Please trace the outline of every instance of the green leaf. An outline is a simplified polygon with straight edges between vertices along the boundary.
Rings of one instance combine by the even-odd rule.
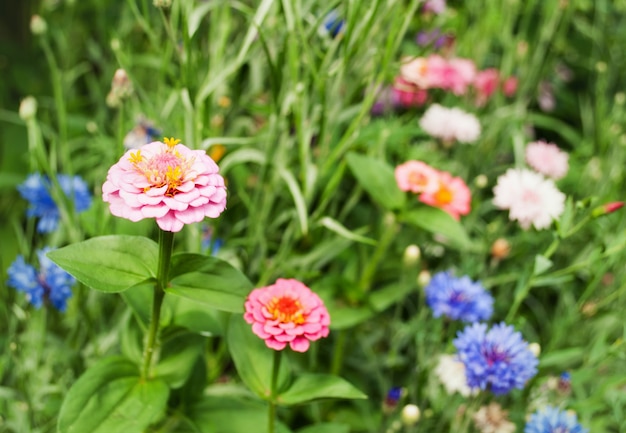
[[[353,174],[359,183],[370,195],[373,199],[384,207],[389,210],[398,209],[404,206],[406,199],[405,193],[398,188],[396,182],[393,168],[382,160],[354,153],[349,153],[346,157],[348,165]]]
[[[306,373],[297,377],[288,389],[278,396],[278,402],[285,405],[291,405],[309,402],[321,399],[335,398],[342,399],[367,399],[366,395],[341,377],[325,374],[320,374]]]
[[[406,222],[436,234],[442,235],[447,238],[452,246],[461,250],[475,250],[476,248],[472,243],[465,230],[461,224],[446,212],[438,208],[426,206],[409,212],[403,215],[402,220]]]
[[[154,369],[154,373],[156,377],[168,383],[170,387],[174,389],[179,388],[186,382],[197,360],[203,352],[205,339],[199,335],[190,333],[179,328],[180,329],[166,329],[162,334],[161,353],[157,364]]]
[[[78,379],[69,391],[62,405],[57,426],[59,433],[109,433],[113,432],[142,433],[147,427],[160,419],[164,414],[169,393],[167,385],[159,380],[144,381],[139,378],[137,367],[126,359],[119,357],[106,358],[90,368]]]
[[[235,396],[223,395],[209,395],[203,397],[186,410],[185,415],[189,422],[183,423],[175,429],[177,433],[239,433],[243,432],[254,433],[268,433],[267,426],[267,406],[261,402]],[[276,426],[278,433],[290,433],[289,429],[279,421]]]
[[[273,366],[274,350],[267,347],[262,339],[257,336],[252,332],[251,325],[245,322],[241,315],[232,315],[227,330],[227,339],[228,347],[240,377],[243,381],[250,389],[261,397],[267,399],[270,394],[271,375]],[[286,364],[287,359],[283,357],[279,373],[278,384],[278,389],[281,389],[288,379],[288,367]]]
[[[535,258],[533,271],[533,275],[539,275],[543,273],[549,269],[553,266],[553,262],[547,258],[542,255],[536,255]]]
[[[586,355],[585,349],[581,347],[575,347],[551,352],[545,354],[541,354],[539,367],[543,369],[544,368],[558,367],[562,370],[571,366],[578,365]]]
[[[336,220],[330,217],[324,217],[319,220],[319,224],[326,228],[347,239],[353,241],[376,246],[377,241],[373,239],[363,236],[355,232],[348,229]]]
[[[170,277],[170,285],[164,290],[169,294],[178,296],[202,303],[208,306],[224,311],[239,313],[243,312],[245,298],[253,288],[252,284],[240,271],[233,267],[229,263],[214,257],[188,253],[179,253],[172,257]]]
[[[205,305],[189,299],[176,296],[166,295],[165,303],[172,312],[172,324],[184,327],[192,332],[206,336],[222,336],[230,313],[223,312],[210,308]]]
[[[96,237],[49,252],[48,257],[78,280],[87,286],[103,292],[121,292],[147,280],[156,277],[156,272],[158,261],[158,245],[150,239],[140,236],[118,235]]]
[[[291,172],[282,167],[278,169],[279,174],[286,184],[292,196],[302,235],[307,235],[308,231],[308,216],[306,202],[299,186],[295,178]]]
[[[369,303],[376,311],[381,312],[388,308],[390,306],[403,299],[413,288],[413,286],[406,284],[401,284],[392,284],[381,289],[378,289],[369,295]]]

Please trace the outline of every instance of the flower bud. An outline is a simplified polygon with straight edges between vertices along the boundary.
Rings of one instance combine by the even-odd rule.
[[[153,3],[154,6],[160,8],[167,8],[171,7],[172,1],[173,0],[154,0]]]
[[[413,404],[407,404],[403,409],[401,415],[402,423],[406,426],[413,426],[419,421],[420,417],[420,410],[418,406]]]
[[[479,174],[474,180],[474,182],[475,186],[481,189],[486,187],[488,183],[488,179],[486,175],[482,174]]]
[[[502,238],[497,238],[494,242],[491,247],[491,254],[494,258],[498,260],[505,259],[510,254],[511,248],[510,243],[506,239]]]
[[[431,273],[427,270],[423,270],[418,274],[417,281],[417,282],[420,287],[424,287],[428,285],[430,283],[431,277]]]
[[[528,349],[537,357],[540,355],[541,351],[541,347],[538,343],[534,342],[533,342],[528,345]]]
[[[592,212],[592,217],[596,218],[616,211],[624,206],[624,202],[611,202],[595,208]]]
[[[34,119],[36,115],[37,109],[37,103],[36,99],[32,96],[28,96],[22,100],[19,107],[19,115],[22,120],[27,121]]]
[[[413,244],[406,247],[403,258],[403,262],[406,267],[411,267],[419,263],[420,258],[421,254],[420,248],[416,245]]]
[[[42,35],[46,33],[47,31],[47,25],[46,21],[40,16],[38,15],[34,15],[31,17],[30,26],[31,32],[35,35]]]
[[[122,101],[130,97],[133,92],[133,86],[125,70],[120,68],[116,70],[112,80],[111,89],[106,99],[107,105],[114,108],[119,106]]]

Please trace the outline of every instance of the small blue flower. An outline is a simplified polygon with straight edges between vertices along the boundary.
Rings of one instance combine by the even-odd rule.
[[[575,414],[551,406],[547,406],[531,415],[530,419],[525,426],[524,433],[587,433],[589,430],[582,427],[578,422]]]
[[[345,29],[345,21],[339,17],[339,13],[335,10],[331,10],[325,17],[321,27],[333,38],[337,37],[343,33]]]
[[[48,299],[59,311],[64,312],[66,309],[67,300],[72,294],[71,287],[75,282],[74,278],[51,261],[46,255],[52,248],[45,248],[37,251],[40,268],[39,272],[32,266],[26,263],[21,255],[16,258],[7,271],[9,278],[7,284],[17,290],[25,293],[28,301],[37,308],[40,308],[44,299]]]
[[[21,184],[17,188],[23,198],[29,202],[30,206],[27,211],[27,216],[40,218],[36,229],[41,233],[48,233],[53,231],[57,228],[60,216],[58,207],[51,195],[50,191],[52,186],[49,178],[36,173],[31,175]],[[76,212],[82,212],[89,208],[91,204],[91,195],[85,182],[78,176],[69,176],[61,174],[57,176],[57,180],[66,197],[71,197],[75,208]]]
[[[223,245],[223,240],[219,238],[213,238],[213,228],[207,225],[203,225],[202,229],[201,248],[203,252],[211,251],[211,256],[216,256],[219,251]]]
[[[487,324],[474,323],[458,333],[453,343],[458,351],[457,356],[464,365],[466,370],[467,383],[470,388],[490,389],[496,395],[506,394],[514,388],[522,389],[528,380],[532,378],[537,372],[538,360],[528,347],[528,343],[524,341],[520,332],[516,332],[513,327],[504,323],[496,324],[487,332]]]
[[[470,278],[466,276],[459,278],[454,277],[450,272],[439,272],[433,276],[430,282],[425,288],[426,300],[429,306],[433,311],[434,318],[444,315],[454,320],[460,320],[466,322],[475,322],[489,319],[493,313],[493,298],[489,292],[478,282],[473,282]]]

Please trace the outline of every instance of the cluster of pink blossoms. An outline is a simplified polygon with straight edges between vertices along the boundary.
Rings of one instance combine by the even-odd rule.
[[[446,58],[437,54],[433,54],[427,57],[403,58],[400,72],[393,85],[394,99],[398,105],[407,108],[424,105],[428,98],[428,90],[437,89],[451,92],[459,97],[473,91],[476,106],[483,106],[497,90],[501,89],[505,96],[509,97],[514,95],[517,89],[517,78],[511,77],[503,79],[497,69],[491,68],[479,71],[472,60],[458,57]]]
[[[396,167],[395,172],[395,177],[399,188],[404,191],[409,191],[419,195],[418,199],[425,204],[442,209],[448,213],[458,221],[461,215],[465,215],[469,213],[471,208],[471,193],[465,182],[460,177],[453,177],[450,173],[437,170],[421,161],[412,160],[404,163]]]
[[[253,332],[264,341],[269,348],[276,350],[283,350],[288,344],[293,351],[304,352],[308,350],[311,342],[329,335],[330,317],[326,308],[320,297],[299,281],[294,279],[278,279],[275,284],[253,290],[246,299],[244,318],[252,327]]]
[[[155,218],[158,225],[164,231],[178,232],[187,224],[202,221],[205,217],[217,218],[226,207],[226,190],[223,177],[218,174],[219,169],[216,163],[202,150],[192,150],[173,139],[166,139],[162,142],[152,142],[141,147],[136,151],[129,150],[109,170],[106,181],[102,187],[102,196],[104,201],[109,203],[111,214],[134,221],[138,221],[147,218]]]

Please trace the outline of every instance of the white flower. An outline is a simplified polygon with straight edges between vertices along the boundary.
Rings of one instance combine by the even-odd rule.
[[[541,175],[526,169],[509,169],[505,174],[499,177],[493,191],[495,196],[493,202],[495,206],[501,209],[509,209],[509,219],[519,221],[522,228],[527,229],[532,225],[537,229],[544,229],[549,227],[554,219],[558,218],[564,210],[565,195],[559,191],[552,180],[546,179]]]
[[[461,361],[457,360],[455,356],[451,355],[441,355],[437,366],[434,371],[434,372],[449,394],[453,394],[457,392],[465,397],[469,396],[472,392],[471,388],[468,386],[465,371],[465,366]]]
[[[512,433],[516,431],[516,426],[508,420],[508,411],[504,411],[498,403],[493,402],[486,406],[482,406],[473,416],[476,427],[481,433]]]
[[[474,115],[457,108],[447,108],[437,104],[432,104],[420,119],[419,123],[423,130],[430,135],[447,142],[455,140],[464,143],[470,143],[474,142],[479,138],[481,131],[481,126],[478,120]]]

